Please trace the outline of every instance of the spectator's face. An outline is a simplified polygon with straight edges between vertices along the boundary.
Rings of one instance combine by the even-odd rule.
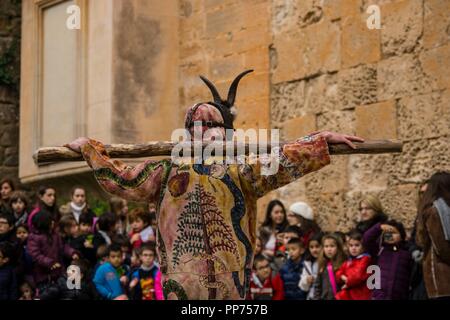
[[[29,234],[27,230],[25,228],[21,227],[19,227],[16,232],[16,237],[22,242],[24,242],[27,238]]]
[[[10,195],[12,191],[12,189],[8,182],[4,182],[6,183],[3,183],[0,189],[0,194],[2,199],[5,200],[9,199]]]
[[[56,196],[55,191],[55,190],[50,188],[45,191],[45,193],[40,198],[43,203],[49,207],[52,207],[55,203]]]
[[[309,244],[309,251],[313,258],[314,257],[316,260],[319,256],[319,255],[321,248],[322,248],[320,243],[317,241],[310,241]]]
[[[75,190],[72,196],[72,202],[74,203],[78,206],[80,206],[84,205],[86,201],[86,197],[85,192],[83,189],[75,189]]]
[[[265,260],[264,260],[256,263],[255,267],[256,269],[256,273],[259,279],[260,279],[263,281],[268,278],[271,272],[271,268],[269,264],[269,261]]]
[[[299,225],[301,222],[299,216],[292,212],[290,210],[287,215],[287,220],[290,226]]]
[[[304,248],[298,244],[288,244],[287,247],[287,251],[290,258],[295,261],[296,260],[300,258],[303,254],[304,252]]]
[[[134,232],[139,232],[143,230],[144,228],[144,223],[142,219],[138,218],[131,223],[131,228],[132,228]]]
[[[336,256],[337,252],[337,247],[336,243],[334,239],[325,239],[323,247],[325,257],[329,258],[327,259],[332,259]]]
[[[123,260],[122,256],[122,252],[120,251],[111,251],[109,255],[109,261],[113,266],[113,267],[117,268],[122,265]]]
[[[376,212],[366,203],[363,200],[360,205],[359,212],[360,210],[360,220],[363,221],[367,221],[375,217]]]
[[[282,207],[278,205],[277,205],[273,207],[271,214],[272,221],[277,225],[282,224],[284,220],[285,215]]]
[[[23,212],[25,208],[25,204],[21,199],[17,199],[17,201],[13,202],[11,205],[12,208],[15,213],[19,214],[23,213]]]
[[[140,261],[141,259],[142,263],[145,267],[149,267],[153,264],[155,256],[154,252],[150,250],[145,250],[141,253],[140,257]]]
[[[349,253],[352,257],[356,257],[363,253],[363,249],[361,241],[352,239],[349,239],[347,242]]]
[[[70,224],[70,225],[66,227],[64,231],[70,236],[76,236],[78,234],[79,228],[76,222],[74,220],[74,222]]]
[[[5,218],[0,218],[0,235],[3,234],[5,234],[12,230],[13,226],[10,226],[8,222]]]
[[[80,233],[84,235],[89,234],[91,232],[92,226],[92,225],[84,223],[80,223],[79,228]]]

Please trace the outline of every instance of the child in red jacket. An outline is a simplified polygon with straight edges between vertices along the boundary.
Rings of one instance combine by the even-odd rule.
[[[130,212],[128,217],[131,227],[131,231],[129,235],[130,241],[133,248],[139,248],[143,244],[151,241],[155,241],[155,236],[151,224],[151,217],[149,213],[144,211],[142,208],[135,208]]]
[[[254,267],[256,271],[252,275],[250,285],[250,289],[249,294],[247,298],[249,300],[284,300],[284,292],[283,283],[279,275],[279,274],[274,275],[270,266],[269,261],[267,258],[261,255],[257,255],[254,260]]]
[[[347,244],[350,257],[339,269],[336,273],[336,276],[338,284],[342,285],[341,290],[336,295],[336,300],[371,300],[371,292],[367,285],[367,280],[370,275],[367,271],[367,269],[371,262],[371,258],[368,254],[364,253],[364,249],[362,245],[362,235],[357,231],[353,231],[348,234],[348,239]]]

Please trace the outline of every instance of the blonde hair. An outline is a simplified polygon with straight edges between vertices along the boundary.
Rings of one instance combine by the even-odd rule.
[[[384,211],[381,203],[378,197],[377,197],[373,195],[367,195],[360,201],[359,205],[360,207],[363,202],[365,203],[373,210],[377,213],[383,213]]]

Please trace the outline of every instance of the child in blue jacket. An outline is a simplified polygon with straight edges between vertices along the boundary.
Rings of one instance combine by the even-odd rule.
[[[286,251],[288,252],[289,258],[282,267],[279,272],[281,278],[283,282],[285,294],[284,295],[286,300],[306,300],[307,293],[301,290],[298,286],[303,267],[303,256],[305,249],[303,241],[298,238],[293,238],[287,242]]]
[[[98,267],[93,278],[93,282],[99,294],[104,298],[110,300],[123,300],[128,299],[122,287],[127,284],[128,280],[126,273],[122,266],[123,261],[123,257],[120,245],[112,243],[108,250],[108,261]]]

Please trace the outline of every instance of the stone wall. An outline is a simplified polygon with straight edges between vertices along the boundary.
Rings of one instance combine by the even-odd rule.
[[[5,0],[0,2],[0,178],[9,177],[17,180],[18,164],[19,103],[20,56],[20,32],[21,0]]]
[[[389,216],[402,220],[410,229],[415,216],[418,184],[439,169],[450,170],[450,77],[448,71],[450,56],[450,2],[437,0],[382,0],[378,1],[350,0],[334,1],[298,0],[272,0],[272,24],[273,44],[271,48],[271,125],[281,129],[285,139],[291,139],[317,129],[333,130],[361,136],[367,139],[401,139],[404,143],[404,153],[393,155],[358,155],[333,157],[331,166],[271,194],[270,198],[280,197],[287,205],[297,200],[307,201],[313,207],[319,222],[325,229],[347,229],[352,226],[357,213],[358,202],[365,193],[378,194]],[[366,27],[366,8],[372,3],[380,6],[382,30],[371,30]]]

